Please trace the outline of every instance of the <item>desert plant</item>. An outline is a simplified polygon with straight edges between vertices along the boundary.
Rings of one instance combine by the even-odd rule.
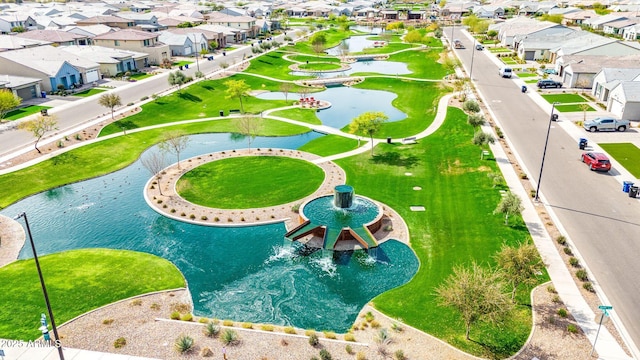
[[[332,360],[332,357],[328,350],[324,349],[321,349],[319,355],[321,360]]]
[[[181,316],[181,314],[177,311],[173,311],[170,316],[171,319],[174,320],[179,320]]]
[[[373,321],[375,317],[374,316],[372,313],[373,312],[367,312],[364,316],[366,321],[369,322]]]
[[[566,237],[562,235],[561,235],[557,237],[556,240],[557,243],[564,246],[565,244],[566,246]]]
[[[551,293],[557,293],[557,291],[553,285],[548,285],[547,287],[547,291]]]
[[[208,347],[203,347],[200,352],[200,356],[203,357],[212,357],[213,355],[213,351]]]
[[[561,308],[557,310],[557,313],[560,317],[565,318],[568,316],[568,313],[566,309],[562,308]]]
[[[319,341],[318,336],[314,333],[310,335],[308,339],[309,344],[314,347],[318,345],[319,343]]]
[[[125,338],[123,337],[118,337],[114,342],[114,348],[121,348],[125,346],[126,344],[127,343]]]
[[[588,291],[593,293],[595,290],[591,282],[586,282],[584,283],[583,284],[583,288]]]
[[[188,314],[183,314],[180,318],[180,320],[185,321],[193,321],[193,315],[190,313],[186,313]]]
[[[353,354],[353,350],[351,346],[352,345],[347,344],[345,347],[345,349],[346,353],[351,354]]]
[[[564,253],[568,255],[572,255],[572,252],[570,248],[568,247],[564,247],[563,252],[564,250]]]
[[[323,331],[323,333],[325,337],[325,338],[332,339],[336,339],[336,334],[334,332],[328,331]]]
[[[231,320],[223,320],[223,326],[234,326],[234,322]]]
[[[305,336],[309,336],[308,337],[312,335],[313,334],[315,334],[315,330],[311,329],[307,329],[306,331],[305,329]]]
[[[572,324],[568,324],[567,327],[567,331],[571,332],[569,333],[574,333],[574,334],[578,332],[578,329],[576,325]]]
[[[104,319],[102,322],[102,324],[107,325],[109,325],[113,323],[114,321],[115,320],[110,318],[108,319]]]
[[[586,271],[583,269],[581,269],[576,272],[576,276],[579,280],[583,281],[587,281],[588,280],[588,276]]]
[[[347,341],[355,342],[355,336],[353,335],[354,334],[348,333],[344,335],[344,340]]]
[[[253,324],[249,322],[243,322],[241,326],[243,327],[241,328],[247,329],[251,329],[253,328]]]
[[[358,352],[356,355],[356,360],[367,360],[366,354],[363,352]]]
[[[467,112],[473,113],[477,113],[480,111],[480,107],[478,103],[476,101],[472,100],[468,100],[464,102],[463,106],[463,110]]]
[[[402,326],[402,325],[399,324],[394,322],[394,323],[391,324],[391,329],[397,332],[402,332],[404,330]]]
[[[208,323],[210,321],[206,318],[202,317],[198,319],[198,322],[204,324]]]
[[[203,331],[206,336],[213,338],[217,337],[220,332],[220,327],[216,324],[212,322],[208,322],[205,326]]]
[[[574,267],[579,267],[579,261],[578,259],[574,257],[570,257],[569,260],[570,265]]]
[[[396,350],[394,354],[394,358],[397,360],[405,360],[406,358],[405,354],[404,354],[403,350],[399,349],[397,350]]]
[[[270,324],[264,324],[260,326],[261,330],[266,331],[274,331],[274,326]]]
[[[222,342],[226,345],[233,345],[235,344],[240,340],[236,331],[230,329],[226,329],[221,333],[220,337]]]
[[[194,339],[189,336],[184,335],[180,335],[176,340],[174,344],[175,350],[182,354],[184,354],[189,352],[193,349],[194,343]]]
[[[286,327],[282,330],[287,334],[295,334],[297,333],[295,329],[295,328],[289,326],[287,327]]]

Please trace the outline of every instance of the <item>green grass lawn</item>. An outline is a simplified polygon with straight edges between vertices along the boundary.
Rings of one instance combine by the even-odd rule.
[[[640,149],[632,143],[601,143],[600,145],[604,150],[624,167],[628,171],[637,178],[640,178]]]
[[[373,47],[365,48],[360,52],[350,52],[349,55],[377,54],[385,54],[397,51],[414,47],[418,46],[414,44],[400,43],[390,43],[385,46],[379,47]]]
[[[425,129],[432,122],[435,115],[434,111],[439,98],[444,94],[437,83],[429,82],[408,81],[392,78],[368,78],[363,82],[353,87],[369,89],[389,91],[398,94],[397,98],[393,100],[392,105],[407,114],[407,118],[401,121],[384,123],[380,132],[376,134],[376,138],[384,138],[388,137],[399,138],[413,135]],[[347,131],[349,127],[346,127],[342,130]]]
[[[175,67],[183,66],[192,64],[194,62],[190,61],[183,60],[183,61],[176,62],[172,63],[172,66]]]
[[[596,111],[595,109],[590,106],[586,104],[569,104],[565,105],[556,105],[555,108],[558,112],[580,112],[584,111],[581,106],[583,105],[587,105],[589,107],[585,110],[588,111]]]
[[[388,60],[407,63],[407,67],[413,73],[405,76],[426,79],[443,79],[449,72],[438,62],[441,50],[437,49],[431,49],[429,50],[425,50],[407,51],[391,55]]]
[[[568,103],[578,103],[585,102],[589,101],[580,95],[576,94],[548,94],[544,95],[541,95],[547,102],[552,103],[556,102],[561,104]]]
[[[538,81],[538,79],[528,79],[524,81],[525,83],[530,84],[536,84]]]
[[[96,308],[130,297],[155,291],[186,287],[186,283],[180,271],[170,262],[164,259],[150,254],[121,250],[95,249],[84,249],[51,254],[39,258],[49,297],[57,325]],[[38,328],[41,313],[46,313],[45,303],[34,261],[34,259],[20,260],[0,268],[0,282],[4,286],[3,294],[0,298],[0,338],[32,340],[42,335]]]
[[[323,124],[317,116],[317,113],[315,109],[311,109],[293,108],[294,109],[289,109],[277,111],[272,112],[270,115],[287,118],[290,119],[300,121],[311,124],[318,125]]]
[[[537,74],[529,72],[519,72],[515,74],[520,78],[524,78],[535,77],[539,76]]]
[[[327,135],[311,141],[302,146],[299,150],[315,154],[321,156],[328,156],[350,151],[356,149],[358,145],[358,141],[356,140],[335,135]],[[367,143],[363,141],[362,144]]]
[[[334,63],[310,63],[306,64],[300,64],[299,67],[301,70],[312,71],[320,71],[337,70],[341,68],[342,67],[338,64]]]
[[[51,107],[35,105],[29,105],[24,107],[23,107],[8,112],[2,120],[15,120],[34,114],[39,113],[43,109],[51,109]]]
[[[494,160],[480,160],[478,147],[472,145],[473,128],[466,124],[467,115],[458,109],[450,108],[445,123],[435,134],[422,140],[416,145],[383,144],[375,148],[374,158],[368,153],[336,161],[347,172],[347,183],[354,186],[356,192],[380,201],[396,210],[408,224],[411,237],[411,245],[422,265],[410,283],[380,295],[373,300],[376,307],[391,317],[400,319],[461,349],[478,356],[488,356],[492,350],[500,358],[514,354],[525,342],[531,329],[530,288],[520,288],[517,293],[517,309],[507,322],[498,327],[483,325],[472,327],[470,341],[464,340],[464,326],[459,315],[452,309],[440,306],[433,294],[435,290],[451,272],[454,265],[469,264],[474,259],[483,264],[494,264],[492,257],[504,243],[512,245],[522,241],[530,241],[530,236],[524,223],[520,218],[514,220],[511,226],[504,226],[503,217],[492,213],[500,200],[498,189],[493,187],[487,173],[499,171]],[[409,205],[425,205],[426,212],[410,212]],[[413,191],[414,186],[421,186],[423,191]],[[549,279],[546,275],[541,277],[541,283]]]
[[[188,134],[192,134],[216,132],[233,132],[237,130],[237,126],[232,118],[220,120],[177,125],[172,127],[153,129],[90,144],[70,151],[43,162],[21,170],[0,176],[0,188],[11,189],[11,192],[6,192],[0,199],[0,208],[4,208],[14,202],[27,196],[63,185],[106,174],[122,168],[134,162],[145,149],[161,141],[165,132],[174,129],[178,129]],[[288,136],[309,132],[308,128],[268,119],[261,119],[262,125],[260,135],[267,136]],[[90,166],[81,166],[81,164],[90,164]]]
[[[501,57],[500,60],[504,63],[508,65],[516,65],[519,63],[516,60],[510,57]]]
[[[340,59],[336,57],[332,56],[322,56],[300,55],[291,55],[291,54],[287,57],[290,59],[299,62],[308,62],[306,61],[313,62],[321,61],[324,62],[332,62],[339,63]]]
[[[135,73],[130,75],[129,78],[137,80],[142,80],[150,77],[154,75],[153,74],[146,72],[142,72],[138,73]]]
[[[512,52],[512,50],[507,48],[501,47],[493,47],[491,48],[486,48],[492,53],[499,53],[508,52]],[[484,41],[483,43],[485,43]]]
[[[290,75],[291,70],[288,67],[293,64],[292,62],[284,59],[282,57],[285,53],[278,51],[273,51],[251,60],[249,67],[244,71],[247,72],[284,80],[293,80],[307,78],[307,76],[298,76]],[[325,58],[315,57],[315,60],[310,60],[314,57],[309,56],[309,61],[324,61]]]
[[[223,110],[226,115],[230,109],[240,109],[240,104],[238,98],[226,99],[224,82],[230,79],[237,80],[243,80],[254,90],[279,91],[280,83],[262,78],[238,74],[224,79],[202,81],[184,88],[180,91],[157,99],[142,106],[142,111],[139,113],[108,125],[101,131],[100,136],[121,132],[123,127],[128,130],[153,125],[184,120],[219,116],[219,111]],[[262,111],[273,108],[282,107],[286,105],[284,100],[262,100],[252,96],[245,96],[243,102],[245,113],[252,114],[258,114]],[[292,97],[298,87],[294,86],[291,92]]]
[[[231,158],[215,161],[202,165],[186,173],[178,180],[176,187],[179,194],[189,201],[204,206],[227,209],[244,209],[265,207],[288,203],[305,197],[317,190],[324,179],[324,173],[321,168],[309,162],[303,160],[284,157],[260,156]],[[304,181],[301,181],[300,174],[304,174]]]
[[[73,94],[73,96],[84,97],[88,97],[97,94],[107,91],[106,89],[94,88],[86,90]]]

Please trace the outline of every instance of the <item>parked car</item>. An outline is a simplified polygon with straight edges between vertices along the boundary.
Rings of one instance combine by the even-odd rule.
[[[484,47],[482,44],[476,44],[475,49],[481,51],[485,48]]]
[[[540,88],[546,88],[551,87],[556,88],[560,88],[562,87],[562,83],[554,80],[548,79],[542,79],[537,82],[537,87]]]
[[[581,157],[582,162],[588,165],[590,170],[595,171],[603,171],[608,172],[611,168],[611,164],[609,158],[605,154],[597,152],[584,152]]]
[[[512,74],[512,69],[508,67],[501,67],[499,71],[499,75],[504,78],[511,78]]]
[[[459,39],[455,39],[453,40],[454,48],[459,49],[464,49],[464,45],[462,43]]]
[[[557,73],[557,71],[555,69],[551,68],[548,68],[544,69],[540,69],[538,70],[538,74],[542,76],[546,74],[549,75],[556,75]]]
[[[592,120],[584,122],[583,128],[591,132],[602,131],[626,131],[627,128],[629,128],[630,124],[629,120],[620,120],[610,117],[599,117]]]

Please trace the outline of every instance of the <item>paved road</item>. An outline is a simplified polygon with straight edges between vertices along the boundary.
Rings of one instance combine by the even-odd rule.
[[[640,345],[640,312],[637,305],[640,301],[640,263],[636,258],[640,252],[640,200],[630,198],[622,192],[620,182],[614,178],[615,169],[609,174],[590,172],[585,165],[578,160],[581,153],[577,145],[578,136],[590,135],[568,123],[562,124],[552,123],[541,183],[541,193],[546,204],[555,214],[591,271],[634,343]],[[540,169],[551,107],[548,103],[544,109],[535,101],[538,94],[522,94],[516,81],[499,77],[498,68],[487,51],[475,51],[472,41],[456,29],[453,36],[462,40],[466,49],[455,51],[472,75],[473,81],[517,153],[530,178],[536,182]],[[452,33],[450,28],[443,31],[448,38]],[[469,68],[473,56],[473,69]],[[568,133],[560,125],[567,126]]]
[[[58,120],[58,134],[97,119],[110,111],[98,104],[98,97],[94,97],[77,100],[50,110],[49,113],[55,115]],[[166,72],[147,79],[141,82],[131,83],[110,91],[119,94],[122,104],[138,103],[142,97],[162,93],[170,88],[167,78],[170,72]],[[251,54],[251,47],[247,46],[240,49],[228,52],[226,56],[219,54],[214,54],[214,60],[199,59],[198,63],[191,64],[189,68],[182,71],[188,76],[194,77],[198,67],[206,75],[220,68],[220,64],[224,62],[230,66],[240,62],[246,56]],[[33,144],[34,140],[30,133],[20,130],[6,130],[0,132],[0,158],[21,148],[28,144]],[[280,35],[274,38],[279,42],[283,42],[284,35]],[[293,31],[288,35],[293,35]]]

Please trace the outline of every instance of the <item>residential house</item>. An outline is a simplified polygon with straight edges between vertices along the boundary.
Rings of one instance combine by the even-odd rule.
[[[234,43],[238,43],[242,41],[241,33],[227,27],[218,25],[203,24],[191,29],[194,31],[206,31],[202,33],[206,34],[207,31],[211,33],[215,33],[217,37],[215,40],[217,41],[219,48],[223,48],[230,44]]]
[[[34,30],[15,35],[15,36],[23,38],[48,42],[55,46],[62,45],[78,45],[85,44],[89,43],[90,39],[88,36],[74,33],[67,32],[60,30]]]
[[[11,35],[0,35],[0,52],[19,49],[34,47],[51,44],[50,42],[46,41],[30,39]]]
[[[125,29],[132,28],[136,27],[135,21],[116,16],[109,16],[100,16],[90,17],[86,19],[80,20],[76,22],[76,25],[83,26],[87,26],[91,25],[102,24],[113,28],[120,29]]]
[[[19,97],[23,100],[27,100],[41,96],[41,86],[40,88],[41,79],[20,76],[16,76],[4,74],[0,74],[0,89],[7,89],[12,92],[15,96]]]
[[[99,35],[93,38],[93,44],[118,49],[129,50],[149,54],[149,65],[158,65],[162,63],[164,59],[170,59],[170,49],[168,45],[162,43],[157,39],[160,34],[131,29],[126,29]]]
[[[161,31],[168,28],[158,23],[158,19],[154,14],[147,13],[124,12],[117,15],[123,18],[134,22],[137,28],[144,31],[153,32]]]
[[[614,68],[604,67],[594,77],[593,81],[592,94],[599,102],[607,103],[609,98],[610,91],[623,81],[632,81],[640,75],[640,68]]]
[[[14,28],[35,29],[37,26],[37,22],[31,16],[23,14],[12,14],[10,15],[0,15],[0,34],[5,34],[13,32]]]
[[[625,13],[610,13],[610,14],[599,16],[593,17],[584,21],[583,20],[583,24],[594,30],[603,30],[604,26],[609,23],[616,21],[623,20],[627,20],[629,16]]]
[[[638,24],[622,29],[622,37],[624,40],[631,41],[635,41],[640,40],[640,24]]]
[[[395,20],[399,20],[399,11],[394,9],[383,9],[379,11],[379,13],[380,17],[384,20],[391,20],[391,21]]]
[[[206,30],[200,26],[196,28],[178,28],[166,30],[165,32],[169,32],[175,34],[185,34],[191,38],[196,45],[199,53],[206,49],[208,51],[212,51],[218,48],[222,47],[226,47],[226,45],[224,33],[213,31]],[[214,40],[218,46],[214,47],[210,46]]]
[[[640,120],[640,76],[631,81],[626,81],[622,82],[612,89],[610,92],[609,100],[607,104],[607,110],[614,114],[617,117],[630,120]]]
[[[541,35],[562,32],[566,32],[567,28],[565,26],[551,22],[545,21],[540,21],[526,17],[516,17],[503,22],[490,25],[488,30],[494,30],[498,31],[498,38],[503,46],[516,48],[516,38],[519,42],[526,37],[535,34]]]
[[[111,77],[121,73],[135,71],[147,66],[148,62],[148,54],[126,50],[109,48],[98,46],[66,46],[61,48],[68,52],[90,59],[99,64],[100,73],[105,77]]]
[[[65,89],[69,89],[74,86],[95,81],[100,78],[99,68],[99,64],[90,60],[49,45],[5,52],[0,53],[0,66],[6,74],[40,79],[42,91],[57,91],[59,85]]]
[[[152,10],[152,6],[143,3],[137,2],[129,4],[129,9],[131,12],[138,13],[144,13]]]
[[[79,45],[91,45],[93,37],[110,32],[113,32],[117,30],[102,24],[96,24],[98,25],[82,26],[70,26],[60,29],[63,31],[85,36],[89,39],[87,41],[79,40]]]
[[[567,26],[581,26],[586,20],[599,16],[592,10],[583,10],[581,11],[564,13],[562,23]]]
[[[252,38],[256,38],[257,32],[256,19],[248,16],[237,16],[227,15],[223,13],[219,12],[212,12],[207,20],[207,24],[223,26],[239,31],[242,35],[242,41],[244,41],[247,37]]]
[[[595,85],[595,77],[604,67],[629,68],[638,68],[640,63],[640,53],[635,53],[637,54],[624,56],[594,55],[565,56],[557,60],[556,68],[559,69],[559,73],[565,86],[586,89],[592,89]]]
[[[640,19],[636,18],[631,18],[629,19],[624,19],[607,23],[603,25],[603,32],[606,34],[616,35],[622,37],[624,29],[630,27],[640,24]]]
[[[158,40],[165,44],[169,46],[171,52],[171,56],[190,56],[195,53],[195,48],[193,38],[188,36],[187,34],[176,34],[169,32],[161,32],[158,37]]]
[[[503,7],[495,5],[482,5],[480,6],[474,6],[472,10],[473,14],[480,18],[492,19],[495,18],[500,18],[504,17],[505,13],[505,9]]]

